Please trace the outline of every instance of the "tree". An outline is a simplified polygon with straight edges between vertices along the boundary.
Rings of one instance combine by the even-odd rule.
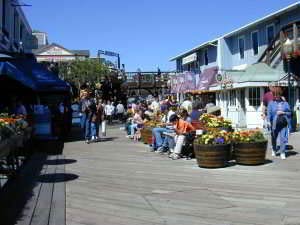
[[[62,79],[67,80],[74,83],[79,88],[83,83],[87,82],[95,86],[95,84],[100,82],[104,76],[108,75],[109,73],[109,69],[107,66],[100,62],[92,59],[88,59],[86,60],[77,60],[69,62],[63,62],[59,64],[59,68],[60,76]]]

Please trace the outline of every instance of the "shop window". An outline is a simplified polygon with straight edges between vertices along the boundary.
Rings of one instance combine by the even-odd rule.
[[[257,55],[258,54],[259,46],[258,32],[256,30],[254,33],[253,31],[251,35],[252,43],[253,55]]]
[[[249,105],[252,106],[256,107],[260,106],[261,102],[260,89],[259,87],[255,88],[249,88]]]
[[[209,62],[208,57],[208,51],[209,50],[205,49],[204,54],[204,64],[207,65],[208,65]]]
[[[268,26],[267,27],[267,40],[268,44],[270,44],[274,38],[275,34],[275,28],[273,24]]]
[[[245,44],[245,40],[244,37],[240,37],[238,40],[239,50],[240,55],[240,59],[244,59]]]
[[[236,104],[236,91],[235,90],[231,90],[229,93],[229,105],[231,106],[235,106]]]

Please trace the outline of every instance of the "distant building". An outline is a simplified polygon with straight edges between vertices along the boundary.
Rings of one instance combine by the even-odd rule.
[[[38,48],[40,48],[41,47],[49,44],[48,41],[48,34],[46,32],[34,31],[33,30],[32,35],[36,37],[38,42]]]
[[[38,62],[65,62],[75,60],[84,60],[88,58],[89,58],[90,54],[89,50],[70,50],[63,47],[55,43],[53,43],[49,45],[45,45],[33,51],[36,57]]]
[[[1,24],[0,33],[0,52],[22,52],[31,53],[32,49],[37,48],[37,42],[36,38],[32,35],[32,31],[30,26],[22,10],[22,7],[18,7],[19,1],[17,0],[0,0],[0,26]]]

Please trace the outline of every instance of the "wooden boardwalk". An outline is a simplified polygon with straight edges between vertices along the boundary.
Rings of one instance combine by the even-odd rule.
[[[66,173],[77,174],[79,178],[66,184],[67,203],[66,208],[67,225],[186,225],[300,225],[300,154],[300,136],[296,135],[292,137],[293,144],[299,146],[294,150],[294,154],[284,161],[272,158],[268,152],[268,157],[271,161],[265,165],[252,167],[235,165],[221,169],[202,169],[196,166],[196,160],[179,160],[173,161],[164,156],[149,152],[147,146],[140,143],[135,143],[125,138],[123,132],[116,128],[109,130],[108,135],[116,138],[110,141],[87,145],[81,141],[66,143],[64,153],[67,159],[77,160],[77,163],[71,163],[66,166]]]
[[[17,178],[8,182],[4,188],[0,191],[0,225],[65,225],[65,215],[66,217],[65,208],[65,181],[69,179],[65,173],[64,157],[61,155],[56,155],[48,156],[45,154],[35,154],[25,166]]]

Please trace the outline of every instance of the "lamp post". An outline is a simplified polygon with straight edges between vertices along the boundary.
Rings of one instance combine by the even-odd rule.
[[[292,92],[291,75],[291,57],[294,51],[294,45],[293,41],[288,38],[283,45],[283,49],[284,57],[285,57],[287,61],[287,65],[288,81],[288,101],[292,110],[293,107],[292,106],[294,105],[291,98],[292,98]]]

